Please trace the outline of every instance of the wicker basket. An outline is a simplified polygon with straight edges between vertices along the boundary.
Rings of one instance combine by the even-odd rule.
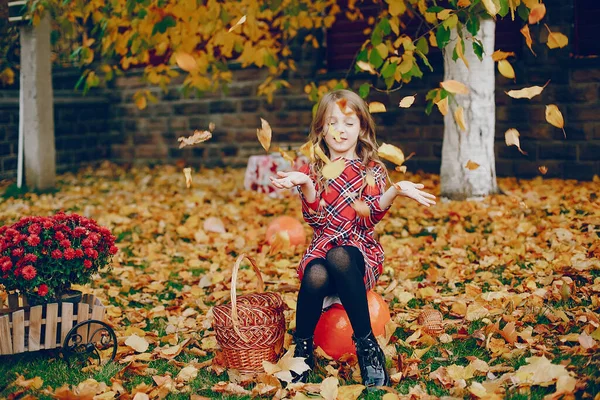
[[[282,350],[285,330],[285,320],[283,312],[283,301],[280,295],[276,293],[264,293],[264,283],[260,272],[254,260],[242,253],[237,259],[232,273],[231,294],[231,303],[213,307],[214,320],[213,327],[215,329],[217,342],[223,350],[227,367],[236,369],[243,373],[253,373],[263,371],[262,361],[275,362]],[[236,292],[236,284],[239,267],[244,258],[248,259],[258,278],[258,293],[249,294],[237,297]]]
[[[419,314],[418,318],[418,322],[422,327],[424,332],[430,335],[434,336],[438,336],[444,332],[443,321],[443,317],[441,313],[437,310],[428,308],[424,310]]]

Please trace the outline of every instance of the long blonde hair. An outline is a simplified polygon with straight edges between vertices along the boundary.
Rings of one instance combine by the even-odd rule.
[[[309,136],[309,140],[313,146],[319,146],[329,159],[332,157],[324,139],[326,132],[325,128],[326,118],[330,113],[336,102],[340,105],[344,105],[354,111],[359,119],[361,132],[359,134],[356,149],[356,153],[366,168],[369,168],[369,165],[372,161],[381,166],[387,179],[387,170],[377,154],[378,145],[376,140],[375,123],[369,111],[366,102],[355,93],[349,90],[343,89],[339,89],[325,94],[318,104],[317,109],[312,121]],[[316,177],[320,192],[327,188],[327,181],[322,175],[321,171],[326,162],[315,156],[315,160],[310,164],[311,174]],[[363,185],[361,188],[361,193],[366,184],[365,177],[365,172],[363,169]],[[344,107],[339,106],[344,111]]]

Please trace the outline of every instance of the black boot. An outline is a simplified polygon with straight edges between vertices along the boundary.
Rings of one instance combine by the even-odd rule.
[[[371,331],[365,338],[356,338],[353,334],[352,338],[355,343],[358,361],[360,368],[363,385],[368,386],[389,386],[389,378],[385,364],[386,363],[385,356],[375,337]]]
[[[313,336],[305,339],[299,338],[294,335],[294,340],[295,346],[294,357],[301,357],[305,358],[305,362],[311,368],[301,374],[298,374],[291,370],[292,378],[293,376],[292,383],[300,382],[305,383],[307,380],[309,372],[314,368]]]

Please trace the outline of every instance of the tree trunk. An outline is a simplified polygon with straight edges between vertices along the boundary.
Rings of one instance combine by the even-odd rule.
[[[453,49],[458,39],[456,29],[452,31],[451,41],[444,51],[444,79],[462,82],[470,89],[467,95],[455,95],[456,102],[450,100],[448,113],[444,118],[444,133],[441,168],[441,196],[454,200],[461,200],[481,197],[498,192],[495,168],[494,148],[495,126],[495,78],[494,63],[491,57],[494,47],[495,21],[490,19],[480,20],[481,26],[477,37],[483,44],[485,53],[482,61],[473,53],[472,41],[468,38],[472,35],[465,30],[461,33],[465,43],[465,56],[469,64],[469,69],[459,57],[456,62],[452,60]],[[463,107],[467,130],[461,131],[453,115],[459,105]],[[469,160],[480,165],[475,169],[465,168]]]
[[[53,107],[53,97],[50,52],[50,32],[51,28],[49,12],[45,12],[38,26],[26,25],[20,28],[21,44],[20,102],[19,126],[20,134],[24,147],[18,150],[24,151],[25,179],[28,189],[44,190],[54,187],[56,170]],[[19,166],[20,171],[23,166]]]

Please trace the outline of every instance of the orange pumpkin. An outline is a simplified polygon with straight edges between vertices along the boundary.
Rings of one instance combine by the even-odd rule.
[[[286,231],[289,237],[291,246],[295,246],[304,245],[306,238],[304,227],[297,219],[289,216],[281,216],[272,220],[267,229],[266,234],[266,240],[270,245],[274,239],[277,232]]]
[[[317,324],[314,335],[314,340],[315,346],[320,346],[325,352],[336,360],[346,353],[356,354],[355,347],[351,337],[353,330],[349,320],[347,314],[342,305],[335,304],[322,314]],[[378,294],[372,291],[367,291],[367,298],[372,330],[375,336],[385,335],[385,324],[391,319],[389,309],[384,299]]]

